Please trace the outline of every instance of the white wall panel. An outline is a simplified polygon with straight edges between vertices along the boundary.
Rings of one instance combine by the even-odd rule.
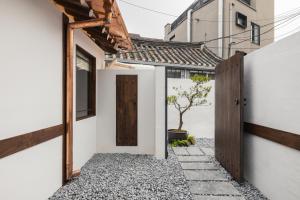
[[[62,18],[60,14],[49,1],[31,0],[14,0],[12,1],[1,1],[0,24],[1,24],[0,51],[1,62],[0,67],[0,140],[61,124],[62,124],[62,72],[63,68],[62,31]],[[0,164],[0,199],[18,200],[23,199],[37,200],[46,199],[54,193],[62,184],[62,136],[1,159]]]
[[[299,79],[300,71],[299,63],[300,47],[300,32],[296,34],[249,54],[245,58],[245,96],[247,99],[247,105],[245,108],[245,121],[251,123],[298,134],[300,134],[300,92],[300,83]],[[284,199],[291,200],[296,200],[300,199],[300,152],[290,148],[264,139],[256,136],[247,134],[245,138],[245,178],[264,193],[269,198],[273,200],[280,200]]]
[[[98,107],[97,112],[97,153],[121,153],[144,154],[149,154],[154,155],[155,151],[155,96],[154,69],[143,69],[119,70],[98,70],[97,91],[98,95],[97,104]],[[124,147],[116,146],[116,74],[124,75],[131,74],[138,75],[138,146],[134,147]]]
[[[215,126],[215,111],[214,107],[215,103],[215,95],[214,82],[213,80],[208,83],[208,85],[212,86],[211,92],[209,94],[207,98],[208,102],[206,105],[199,106],[193,107],[183,115],[183,129],[188,130],[190,134],[194,135],[197,138],[214,138],[215,132],[214,134]],[[187,90],[194,84],[190,79],[178,79],[168,78],[168,96],[177,94],[172,87],[182,87],[182,89]],[[179,122],[179,112],[175,109],[173,105],[168,105],[168,129],[178,128]]]

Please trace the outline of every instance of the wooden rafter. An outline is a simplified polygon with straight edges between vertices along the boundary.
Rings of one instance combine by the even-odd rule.
[[[84,21],[83,24],[87,21],[93,21],[98,24],[99,29],[93,33],[85,27],[84,29],[88,34],[95,42],[99,46],[104,50],[112,53],[116,53],[119,48],[128,50],[132,48],[132,44],[129,35],[117,4],[115,0],[52,0],[59,8],[63,12],[68,16],[71,22],[79,22]],[[81,24],[76,24],[79,26]]]

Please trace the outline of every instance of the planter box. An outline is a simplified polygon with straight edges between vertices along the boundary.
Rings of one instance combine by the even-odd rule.
[[[184,130],[181,130],[172,129],[168,130],[168,141],[169,143],[174,140],[186,140],[188,135],[188,132]]]

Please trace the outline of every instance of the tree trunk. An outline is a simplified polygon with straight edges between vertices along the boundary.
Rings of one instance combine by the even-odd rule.
[[[182,130],[183,122],[183,113],[180,113],[179,118],[180,118],[179,121],[179,126],[178,130]]]

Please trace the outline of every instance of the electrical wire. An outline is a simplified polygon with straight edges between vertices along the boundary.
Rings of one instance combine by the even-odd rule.
[[[281,22],[282,23],[276,25],[264,32],[258,35],[259,36],[265,35],[266,34],[270,32],[276,28],[277,27],[282,25],[285,26],[289,24],[297,19],[298,16],[299,18],[300,12],[298,15],[292,17],[292,18],[285,20],[287,21]],[[235,43],[231,44],[233,45],[237,45],[251,40],[251,37],[248,38],[248,39]],[[278,30],[277,28],[276,30]],[[291,20],[293,21],[290,21]]]
[[[250,29],[248,30],[247,30],[237,33],[221,37],[215,38],[216,39],[211,39],[207,41],[204,42],[207,43],[208,43],[219,40],[233,37],[234,36],[240,35],[251,31],[251,29]],[[300,14],[300,12],[299,12],[295,14],[292,15],[294,16],[287,17],[284,19],[279,20],[276,22],[269,23],[261,26],[261,28],[268,27],[266,26],[274,25],[274,23],[277,23],[281,21],[285,21],[285,23],[287,19],[287,21],[291,19],[289,18],[294,18],[295,16],[299,16]]]
[[[121,2],[132,6],[141,9],[146,10],[150,12],[167,16],[176,18],[180,17],[180,15],[176,15],[161,11],[152,9],[139,5],[129,2],[125,0],[118,0]],[[300,7],[298,7],[296,8],[280,14],[276,16],[274,16],[274,18],[257,19],[256,21],[262,21],[275,20],[277,18],[284,17],[284,16],[293,12],[295,12],[300,10]],[[236,22],[233,20],[218,20],[204,19],[200,19],[196,18],[191,20],[198,21],[215,22]]]
[[[270,29],[259,35],[263,35],[271,31],[276,27],[288,22],[289,21],[299,16],[300,14],[300,10],[299,12],[288,15],[290,16],[285,16],[285,17],[275,22],[265,24],[260,27],[263,28],[275,24],[279,22],[281,22],[281,24],[276,25]],[[250,30],[246,30],[235,34],[233,34],[226,36],[220,37],[206,41],[207,42],[191,43],[193,45],[197,44],[201,45],[214,41],[222,39],[230,38],[231,37],[242,34],[252,31],[251,28]],[[119,54],[133,53],[146,52],[155,51],[157,50],[142,50],[140,51],[133,51],[123,52]],[[177,45],[177,47],[190,47],[190,45],[182,44],[184,45]],[[239,43],[245,42],[251,39],[252,38],[248,38],[248,39],[235,44],[241,44]],[[258,49],[259,47],[257,48],[244,48],[247,49]],[[217,47],[207,47],[210,48],[219,48]],[[231,48],[234,49],[243,49],[241,48]],[[121,0],[119,1],[123,1],[125,0]],[[281,21],[283,21],[282,23]]]

